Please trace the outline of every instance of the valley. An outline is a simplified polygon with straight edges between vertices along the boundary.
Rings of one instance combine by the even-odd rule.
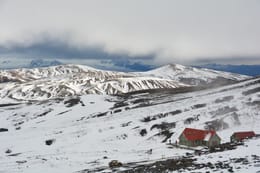
[[[114,95],[98,94],[75,94],[64,97],[59,96],[45,99],[30,99],[33,97],[14,98],[8,96],[16,90],[5,91],[7,87],[13,83],[2,83],[1,92],[7,92],[1,95],[0,112],[0,128],[8,129],[8,131],[0,132],[1,143],[0,148],[0,172],[45,172],[114,172],[158,172],[158,168],[163,172],[207,172],[218,171],[230,172],[231,168],[235,172],[259,171],[260,141],[258,137],[244,141],[244,145],[239,145],[236,149],[213,153],[194,155],[194,151],[170,146],[169,141],[175,142],[186,127],[201,129],[215,129],[221,138],[221,143],[229,142],[233,132],[251,130],[260,135],[259,123],[260,97],[260,78],[242,78],[242,80],[224,86],[211,88],[186,90],[174,93],[174,89],[166,90],[143,89],[137,92],[123,93]],[[112,160],[119,160],[124,166],[110,170],[107,164]],[[189,165],[172,168],[172,164],[184,161]],[[221,170],[220,162],[228,165]],[[242,162],[240,158],[245,158],[247,162]],[[22,84],[15,83],[20,88]]]

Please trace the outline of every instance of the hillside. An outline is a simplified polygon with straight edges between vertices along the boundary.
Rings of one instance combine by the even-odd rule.
[[[250,77],[240,75],[203,69],[199,69],[177,65],[173,65],[165,66],[155,70],[141,73],[130,73],[107,71],[95,69],[87,66],[77,65],[62,65],[58,66],[48,67],[42,68],[26,69],[4,70],[0,71],[0,98],[11,98],[19,100],[41,100],[62,97],[90,94],[102,94],[115,95],[144,90],[163,89],[170,89],[200,86],[219,86],[237,82],[243,80],[247,79]]]
[[[101,172],[112,172],[107,166],[109,161],[116,159],[129,166],[120,168],[116,171],[128,170],[134,173],[133,167],[148,164],[173,158],[180,158],[193,151],[184,149],[170,148],[167,144],[170,140],[175,142],[185,127],[204,129],[215,129],[221,138],[223,143],[228,142],[231,134],[235,131],[252,130],[259,134],[260,130],[259,126],[260,120],[259,116],[260,102],[260,77],[231,85],[200,91],[177,94],[165,93],[146,93],[122,96],[90,95],[71,97],[41,101],[28,101],[18,102],[9,98],[2,98],[0,108],[0,127],[9,130],[0,133],[1,142],[0,149],[0,172],[41,172],[45,171],[52,172]],[[216,166],[220,162],[230,165],[227,168],[207,167],[194,167],[194,171],[203,172],[209,171],[226,172],[231,168],[236,172],[259,172],[259,151],[260,141],[258,137],[247,141],[236,149],[219,153],[212,153],[200,156],[192,156],[197,159],[193,164],[206,164],[211,163]],[[247,162],[236,161],[241,158],[246,158]],[[46,145],[46,140],[52,141],[52,145]],[[185,167],[182,172],[190,172]],[[12,153],[5,153],[10,149]],[[151,148],[153,153],[149,152]]]
[[[205,68],[198,68],[185,66],[177,64],[170,64],[165,66],[164,66],[150,71],[141,73],[141,75],[145,75],[157,77],[165,79],[169,79],[173,80],[187,84],[196,86],[201,85],[214,84],[218,85],[217,84],[221,85],[221,83],[226,84],[224,83],[229,83],[232,81],[237,81],[242,80],[248,78],[248,76],[225,72],[207,69]]]

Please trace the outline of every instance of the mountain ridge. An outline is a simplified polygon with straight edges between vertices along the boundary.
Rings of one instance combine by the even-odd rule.
[[[246,76],[234,74],[204,69],[199,69],[191,67],[187,67],[180,65],[170,65],[146,72],[131,72],[127,73],[125,72],[105,71],[82,65],[66,64],[68,65],[62,65],[49,67],[28,69],[2,70],[0,72],[0,98],[7,97],[18,99],[46,99],[58,97],[63,97],[76,95],[93,94],[105,94],[114,95],[144,90],[163,89],[169,89],[207,85],[215,85],[218,83],[222,85],[232,83],[250,78]]]

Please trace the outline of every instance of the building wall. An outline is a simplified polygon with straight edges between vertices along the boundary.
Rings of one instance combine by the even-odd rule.
[[[246,137],[240,138],[234,134],[230,137],[230,141],[233,142],[243,141],[243,139],[250,138],[251,138],[256,135],[251,134]]]
[[[179,144],[182,145],[190,146],[190,147],[194,146],[194,145],[193,141],[191,141],[187,140],[185,136],[182,134],[179,138]]]
[[[210,147],[219,145],[221,140],[219,136],[215,134],[213,137],[211,137],[210,141],[209,141],[207,146]]]
[[[218,135],[214,135],[210,140],[211,141],[200,141],[202,140],[195,141],[191,141],[187,140],[183,134],[181,134],[181,136],[179,138],[179,144],[181,145],[185,145],[190,147],[201,146],[206,146],[210,147],[214,146],[219,145],[221,140],[219,136]]]
[[[181,136],[179,138],[179,144],[182,145],[187,145],[188,146],[189,145],[189,141],[187,140],[183,134],[181,134]]]
[[[238,141],[233,134],[230,138],[231,143],[232,142],[234,142]]]
[[[183,134],[181,134],[181,136],[179,138],[179,143],[180,145],[184,145],[192,147],[197,146],[201,146],[205,145],[204,141],[199,141],[201,140],[195,141],[191,141],[187,140]]]

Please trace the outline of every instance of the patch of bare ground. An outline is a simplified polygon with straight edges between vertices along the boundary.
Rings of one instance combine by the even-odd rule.
[[[214,116],[222,115],[227,114],[229,113],[238,111],[239,110],[235,107],[232,107],[227,106],[219,108],[216,110],[209,113],[212,114]]]
[[[167,130],[173,128],[175,128],[176,124],[176,122],[170,122],[172,123],[165,122],[160,123],[162,124],[155,124],[149,129],[151,130],[156,129],[163,130]]]
[[[260,87],[256,87],[258,88],[251,89],[243,92],[242,94],[247,96],[248,95],[254,94],[260,92]]]
[[[164,130],[162,131],[161,131],[153,136],[157,136],[165,138],[162,140],[162,143],[168,142],[166,141],[171,138],[171,136],[175,133],[168,131],[170,130]]]
[[[214,130],[216,131],[226,129],[229,127],[227,123],[226,123],[221,119],[216,119],[218,120],[209,121],[204,124],[206,124],[204,128],[207,130]]]
[[[193,109],[197,109],[201,108],[206,107],[207,104],[195,104],[197,105],[193,105],[192,108]]]
[[[22,103],[10,103],[8,104],[0,104],[0,107],[6,107],[19,105]]]
[[[182,111],[180,110],[176,110],[168,112],[164,113],[161,113],[145,117],[142,119],[141,118],[141,122],[148,122],[156,120],[162,118],[166,117],[170,115],[172,116],[175,115],[182,113]]]
[[[258,101],[254,101],[246,103],[248,106],[256,106],[260,107],[260,101],[256,100]]]
[[[193,117],[190,117],[184,120],[184,124],[187,124],[185,125],[190,124],[196,121],[199,121],[199,118],[200,114],[196,114],[198,115],[193,115]]]
[[[234,99],[234,96],[225,96],[227,97],[220,98],[215,100],[215,103],[219,103],[226,102],[230,101]]]
[[[64,100],[64,105],[65,103],[66,107],[72,107],[80,103],[82,105],[80,106],[85,106],[83,102],[81,101],[79,97],[75,98],[72,98],[65,101]]]

